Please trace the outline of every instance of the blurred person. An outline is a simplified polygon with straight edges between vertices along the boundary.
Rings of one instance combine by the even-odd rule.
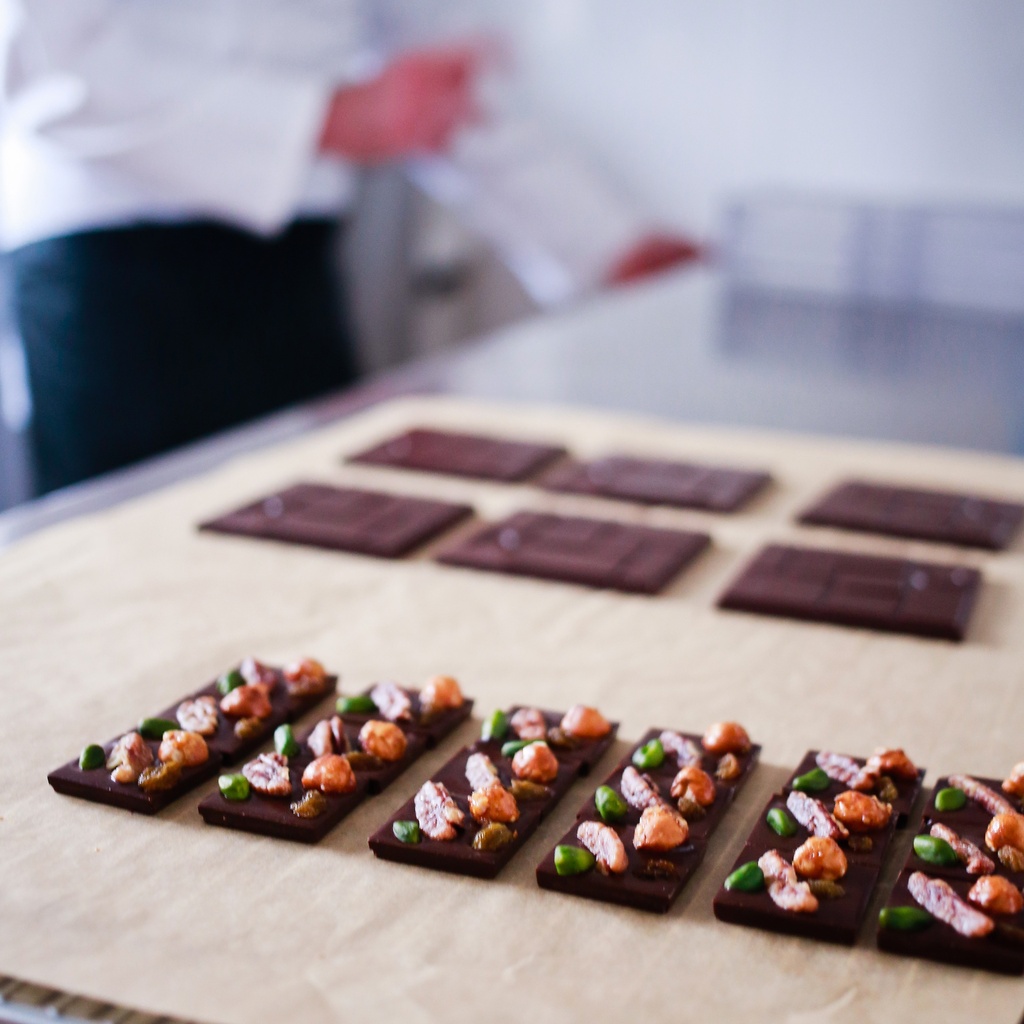
[[[15,318],[25,349],[32,400],[37,487],[41,493],[101,473],[346,384],[358,373],[334,266],[337,233],[354,195],[354,167],[444,150],[473,113],[471,94],[478,58],[473,48],[432,48],[401,54],[381,68],[366,50],[366,16],[357,0],[73,0],[0,0],[2,67],[0,119],[0,245],[11,253]]]

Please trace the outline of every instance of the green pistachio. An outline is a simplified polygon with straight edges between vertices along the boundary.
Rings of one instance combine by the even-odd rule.
[[[930,864],[942,866],[952,866],[959,863],[959,859],[956,853],[947,841],[938,837],[927,835],[919,835],[914,838],[913,845],[915,853],[919,858]]]
[[[660,740],[656,738],[637,749],[632,756],[632,762],[636,768],[643,771],[656,769],[662,765],[665,759],[665,753]]]
[[[791,788],[804,792],[818,792],[826,790],[832,782],[829,777],[819,766],[793,780]]]
[[[244,775],[238,773],[234,774],[221,775],[218,780],[218,785],[221,793],[228,801],[243,801],[249,798],[250,792],[250,783]]]
[[[595,791],[595,806],[600,816],[605,822],[614,823],[621,822],[625,817],[628,811],[628,806],[621,796],[610,786],[602,785]]]
[[[378,710],[376,705],[369,696],[363,695],[356,695],[358,696],[339,697],[336,702],[336,709],[339,714],[374,714]]]
[[[161,739],[166,731],[177,730],[181,727],[176,721],[155,717],[150,717],[141,719],[138,725],[138,732],[144,737],[148,739],[155,740]]]
[[[596,859],[588,850],[578,847],[567,845],[559,845],[555,847],[554,862],[557,874],[564,876],[582,874],[592,869],[596,863]]]
[[[408,844],[418,844],[421,840],[421,833],[419,825],[416,821],[406,820],[400,820],[393,823],[392,830],[394,835],[400,842]]]
[[[481,738],[485,741],[499,741],[503,740],[508,731],[509,726],[508,717],[502,710],[495,710],[483,723],[481,731]]]
[[[79,760],[79,767],[83,770],[91,770],[103,767],[106,761],[106,754],[103,747],[97,744],[90,744],[82,749]]]
[[[912,906],[884,907],[879,914],[879,927],[890,930],[911,931],[920,930],[930,925],[933,920],[932,915],[921,908]]]
[[[218,679],[216,685],[218,692],[221,696],[225,696],[233,690],[245,684],[245,680],[240,671],[236,668],[222,674]]]
[[[298,754],[300,749],[299,745],[294,736],[291,725],[287,724],[282,724],[275,729],[274,734],[274,743],[277,753],[285,757],[292,757]]]
[[[730,874],[725,881],[724,885],[727,890],[737,890],[743,892],[757,892],[763,890],[765,883],[764,875],[756,861],[751,861],[742,865]]]
[[[780,808],[773,808],[767,813],[766,820],[768,825],[775,833],[781,837],[791,837],[797,832],[796,824],[786,811]]]
[[[956,811],[961,809],[967,804],[967,794],[962,790],[955,787],[946,787],[936,792],[934,803],[936,808],[940,811]]]

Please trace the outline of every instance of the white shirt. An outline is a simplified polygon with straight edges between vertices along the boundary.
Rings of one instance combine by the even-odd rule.
[[[334,88],[360,78],[368,68],[364,15],[357,0],[0,0],[0,101],[0,246],[6,248],[86,229],[144,222],[214,218],[270,235],[301,214],[337,212],[351,200],[354,173],[343,161],[319,157],[316,147]]]

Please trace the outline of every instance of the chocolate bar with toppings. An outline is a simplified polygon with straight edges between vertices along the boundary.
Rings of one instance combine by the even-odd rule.
[[[671,461],[621,456],[610,456],[586,462],[567,459],[543,475],[539,482],[541,487],[554,491],[592,495],[653,505],[662,505],[719,512],[732,512],[742,507],[770,483],[770,474]]]
[[[746,612],[943,639],[963,640],[981,585],[982,575],[973,568],[827,550],[771,545],[763,549],[735,579],[717,603],[721,608]]]
[[[565,453],[564,447],[419,428],[410,430],[379,445],[350,457],[349,462],[383,466],[503,482],[517,482],[527,479]]]
[[[588,773],[612,743],[618,727],[594,709],[578,705],[564,714],[535,708],[516,707],[507,712],[496,712],[485,722],[480,741],[460,751],[369,839],[369,846],[378,858],[482,878],[494,878],[517,852],[577,778]]]
[[[49,774],[48,781],[57,792],[146,814],[155,813],[217,773],[221,765],[231,763],[263,743],[275,729],[325,698],[335,687],[337,679],[313,659],[304,659],[279,670],[248,657],[237,667],[225,672],[219,679],[153,717],[142,719],[137,729],[129,731],[103,745],[89,745],[78,760],[69,762]]]
[[[1024,896],[1020,888],[1024,875],[1024,819],[1021,815],[1021,794],[1024,790],[1024,765],[1019,765],[1009,781],[958,775],[940,779],[931,794],[905,865],[879,918],[877,944],[880,949],[893,953],[1008,974],[1024,974]]]
[[[317,843],[367,797],[381,792],[426,751],[465,721],[471,713],[474,701],[464,698],[455,679],[440,675],[429,681],[422,691],[408,689],[391,682],[379,683],[357,697],[339,697],[335,714],[320,721],[296,737],[285,729],[275,732],[275,753],[263,754],[243,766],[241,773],[221,777],[219,789],[202,800],[198,811],[208,824],[304,843]]]
[[[537,882],[542,888],[653,912],[667,912],[703,859],[710,838],[756,764],[760,750],[737,723],[718,723],[702,736],[650,729],[579,811],[576,823],[536,869]]]
[[[657,594],[710,544],[709,535],[599,520],[522,511],[498,523],[492,524],[442,550],[436,559],[443,564],[643,594]]]
[[[201,524],[200,530],[259,538],[386,558],[400,558],[425,544],[473,513],[469,506],[403,496],[316,484],[302,483],[268,496],[244,507]]]
[[[712,905],[719,920],[851,946],[855,942],[900,818],[900,808],[912,808],[920,795],[923,773],[899,750],[880,750],[868,760],[825,751],[810,751],[781,792],[770,799]]]
[[[1006,549],[1024,519],[1024,505],[972,495],[901,487],[856,481],[850,481],[838,485],[800,515],[800,521],[809,524],[993,550]]]

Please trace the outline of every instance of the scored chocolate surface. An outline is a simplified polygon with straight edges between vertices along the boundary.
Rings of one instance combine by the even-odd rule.
[[[920,931],[904,931],[878,926],[877,947],[888,952],[946,963],[1010,974],[1024,974],[1024,912],[1012,915],[989,914],[997,924],[996,930],[984,937],[969,937],[962,935],[949,925],[936,919]],[[917,835],[928,835],[936,822],[949,826],[960,838],[975,844],[992,862],[994,875],[1002,875],[1020,889],[1022,875],[1005,867],[994,852],[986,846],[984,835],[993,815],[971,799],[958,811],[938,811],[935,806],[935,795],[941,790],[952,785],[947,778],[940,778],[930,793]],[[981,875],[969,875],[964,864],[936,865],[921,858],[911,846],[905,864],[887,901],[886,907],[920,907],[908,890],[908,880],[915,871],[945,881],[965,900],[970,889]],[[979,781],[1007,799],[1016,811],[1021,811],[1021,800],[1001,792],[1001,780],[975,777]]]
[[[486,527],[442,550],[436,559],[443,564],[546,579],[635,593],[656,594],[711,543],[708,535],[618,523],[609,521],[522,511],[498,523]]]
[[[379,445],[350,457],[349,462],[360,463],[507,482],[522,481],[566,453],[563,447],[420,428],[410,430]]]
[[[981,573],[969,567],[863,555],[837,551],[770,545],[757,554],[719,599],[720,608],[951,640],[963,639],[982,582]]]
[[[892,779],[900,795],[893,801],[893,814],[883,828],[851,835],[871,838],[870,850],[859,849],[856,841],[840,840],[839,844],[847,859],[847,872],[838,882],[844,892],[837,898],[820,897],[817,912],[801,913],[782,909],[772,900],[767,887],[755,892],[721,888],[714,898],[713,911],[719,920],[822,941],[848,945],[855,943],[900,819],[899,807],[913,808],[921,793],[922,768],[914,780]],[[816,751],[810,751],[779,794],[774,795],[765,806],[731,870],[735,870],[749,862],[757,862],[768,850],[777,850],[791,866],[796,850],[813,834],[798,822],[786,803],[793,779],[814,768]],[[783,810],[796,826],[795,834],[788,837],[778,835],[767,823],[767,814],[774,809]],[[831,812],[837,795],[851,787],[831,779],[828,788],[805,795],[818,800]],[[853,758],[862,767],[865,758]]]
[[[800,521],[804,523],[995,550],[1003,549],[1008,545],[1024,519],[1024,505],[971,495],[851,481],[840,484],[800,515]]]
[[[689,831],[686,842],[673,850],[662,852],[638,851],[632,842],[642,811],[630,806],[623,821],[612,825],[622,842],[630,862],[625,873],[604,875],[596,869],[577,875],[558,875],[555,866],[555,849],[551,850],[536,870],[537,883],[545,889],[647,911],[663,913],[668,911],[702,861],[710,838],[731,805],[735,796],[756,765],[761,747],[755,744],[748,753],[737,755],[741,774],[733,781],[715,780],[715,800],[701,816],[688,821]],[[677,760],[668,753],[661,767],[644,772],[656,785],[670,807],[677,803],[670,795],[672,782],[679,770]],[[574,824],[556,845],[583,846],[576,836],[579,825],[586,820],[602,822],[592,796],[581,806]],[[621,795],[622,772],[632,764],[632,749],[604,782]],[[720,758],[702,751],[700,767],[713,777]],[[663,729],[650,729],[637,743],[634,750],[661,735]],[[701,736],[692,734],[682,735],[701,749]]]
[[[468,698],[457,708],[450,708],[428,717],[423,715],[419,703],[419,691],[403,688],[413,703],[413,718],[396,722],[406,736],[407,747],[402,757],[392,762],[365,763],[357,759],[353,764],[357,787],[351,792],[343,794],[325,794],[326,810],[315,818],[304,818],[295,814],[290,806],[306,793],[301,781],[303,770],[315,758],[306,743],[317,723],[312,724],[296,736],[301,751],[287,760],[292,793],[286,797],[269,796],[252,789],[248,800],[230,801],[219,790],[210,794],[199,803],[198,811],[207,824],[303,843],[317,843],[368,796],[379,794],[417,760],[424,752],[450,733],[470,716],[474,702]],[[381,720],[381,714],[343,713],[338,715],[343,721],[345,734],[350,750],[360,752],[359,731],[368,720]],[[332,711],[323,716],[329,719],[336,713]]]
[[[423,834],[419,843],[404,843],[394,835],[393,826],[396,821],[416,821],[415,797],[402,805],[385,824],[370,837],[369,846],[377,858],[459,874],[488,879],[495,877],[524,844],[577,778],[587,774],[608,749],[616,735],[618,723],[613,723],[610,733],[601,739],[581,741],[571,749],[551,746],[559,762],[558,774],[538,799],[518,799],[520,818],[508,826],[515,834],[513,841],[498,850],[486,851],[473,849],[473,838],[483,826],[475,821],[469,811],[469,798],[473,790],[464,771],[470,754],[485,753],[492,760],[504,787],[509,788],[513,781],[512,759],[501,754],[503,740],[479,741],[461,750],[432,776],[432,781],[444,784],[465,816],[465,826],[459,829],[455,839],[449,841],[433,840]],[[550,730],[557,728],[563,716],[561,712],[546,710],[543,715]],[[518,706],[507,711],[510,719]],[[505,740],[516,739],[510,733]]]
[[[260,538],[387,558],[401,558],[470,515],[473,511],[469,506],[375,492],[317,484],[300,483],[200,525],[201,530]]]
[[[540,486],[548,490],[601,496],[648,504],[692,508],[718,512],[731,512],[740,508],[769,483],[770,474],[678,462],[622,456],[610,456],[591,461],[567,460],[554,467],[539,480]]]

